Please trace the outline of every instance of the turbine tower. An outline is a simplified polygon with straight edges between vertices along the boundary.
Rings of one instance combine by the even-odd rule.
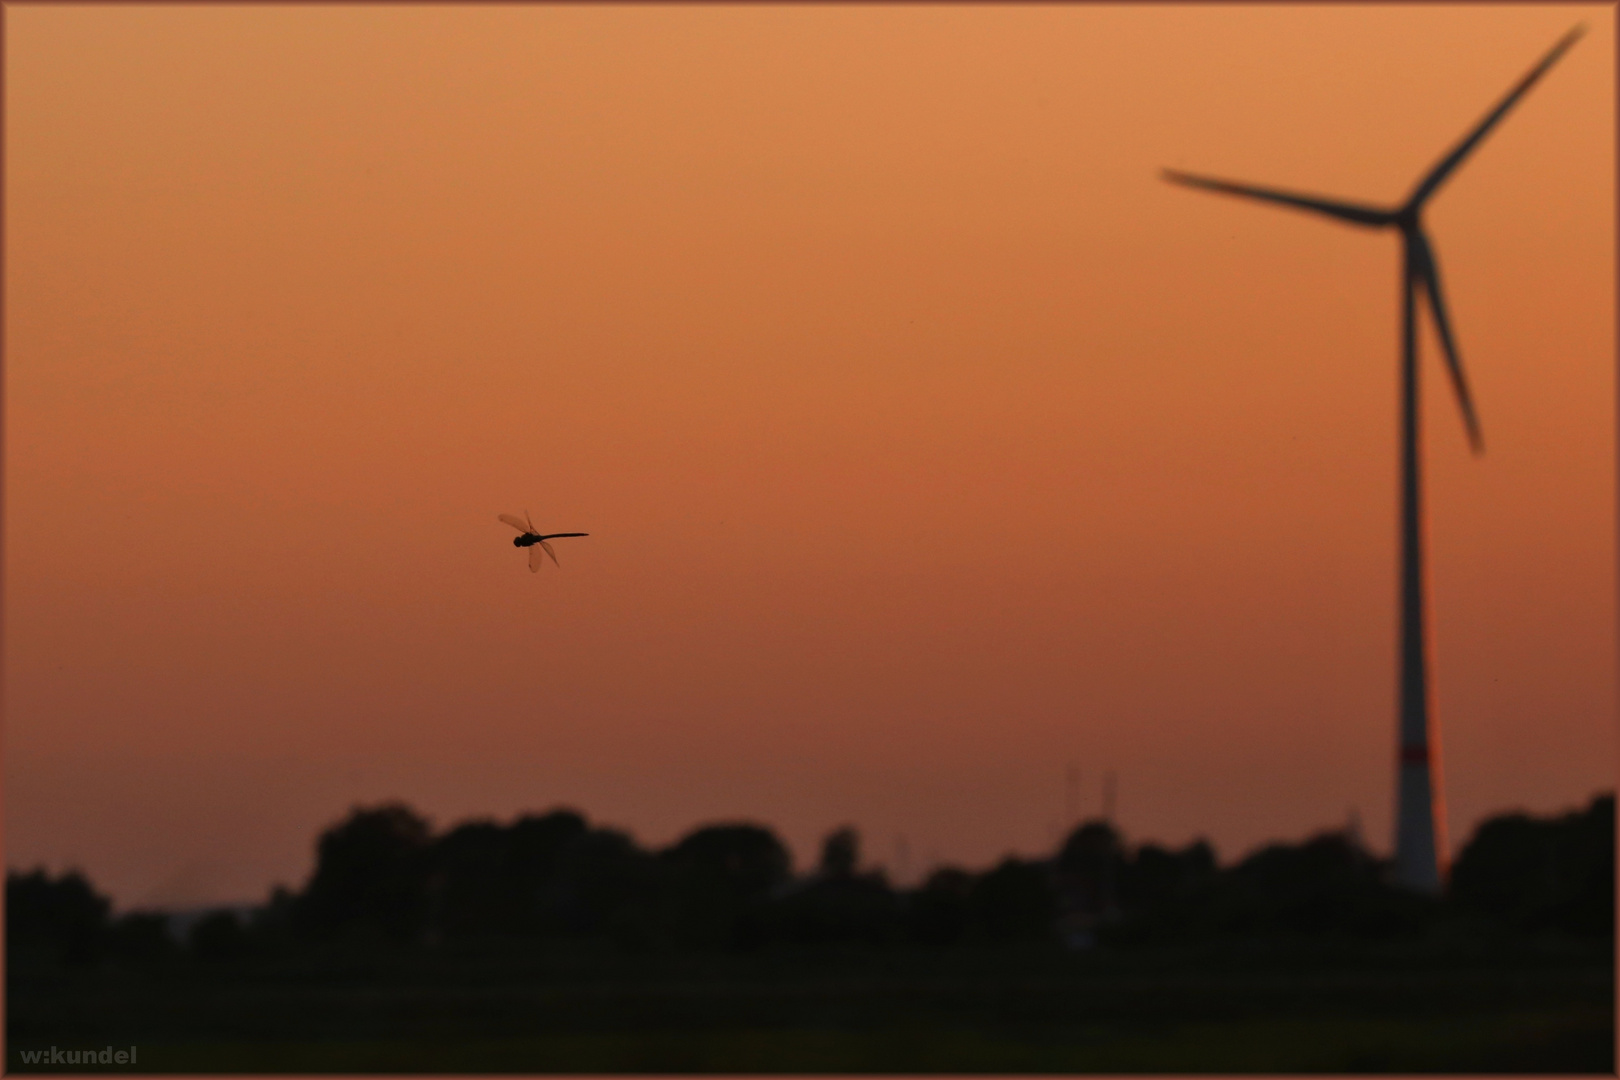
[[[1417,292],[1426,295],[1472,448],[1477,455],[1484,445],[1446,311],[1436,258],[1421,221],[1421,211],[1430,197],[1505,115],[1586,30],[1578,25],[1563,37],[1456,146],[1425,174],[1401,206],[1390,208],[1341,201],[1165,170],[1164,178],[1175,183],[1276,203],[1365,227],[1398,229],[1402,238],[1400,456],[1400,600],[1398,766],[1395,860],[1396,881],[1411,889],[1432,893],[1440,891],[1447,848],[1436,734],[1428,676],[1428,646],[1426,622],[1416,339]]]

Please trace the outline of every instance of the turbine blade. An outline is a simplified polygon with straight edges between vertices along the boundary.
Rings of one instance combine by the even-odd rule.
[[[1532,68],[1476,126],[1473,130],[1436,164],[1417,186],[1407,201],[1405,209],[1414,209],[1423,203],[1461,163],[1518,101],[1585,32],[1585,24],[1579,24],[1558,41],[1536,66]]]
[[[1396,215],[1391,211],[1360,204],[1329,200],[1323,198],[1193,175],[1165,168],[1162,172],[1162,179],[1187,186],[1278,203],[1296,208],[1315,212],[1356,224],[1367,226],[1383,226],[1393,223]]]
[[[1411,239],[1416,270],[1427,295],[1444,352],[1448,370],[1463,416],[1472,450],[1477,454],[1483,453],[1483,442],[1468,386],[1450,327],[1436,260],[1426,237],[1420,232],[1414,232]]]

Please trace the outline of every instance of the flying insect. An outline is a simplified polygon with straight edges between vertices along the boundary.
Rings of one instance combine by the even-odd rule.
[[[512,540],[515,547],[530,547],[529,564],[530,572],[538,572],[543,563],[542,551],[551,557],[553,563],[558,565],[555,553],[547,541],[551,539],[569,537],[580,537],[590,535],[585,533],[573,533],[541,534],[533,524],[526,509],[524,519],[519,519],[515,515],[505,514],[496,515],[500,521],[517,529],[521,535]]]

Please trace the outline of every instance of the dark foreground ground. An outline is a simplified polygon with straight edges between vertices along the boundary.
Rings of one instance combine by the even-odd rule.
[[[631,955],[607,946],[496,944],[390,955],[312,954],[212,967],[192,961],[145,973],[119,967],[10,973],[7,1070],[18,1072],[516,1072],[520,1073],[1319,1072],[1614,1073],[1613,941],[1521,940],[1511,942],[1261,943],[1070,953],[1049,946],[989,949],[772,950],[747,956]],[[25,1065],[22,1050],[139,1047],[136,1067]]]

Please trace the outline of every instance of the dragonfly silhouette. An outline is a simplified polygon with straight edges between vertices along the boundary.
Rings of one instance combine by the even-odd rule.
[[[514,547],[530,547],[529,566],[531,572],[537,572],[543,564],[542,550],[558,565],[555,554],[547,541],[554,538],[588,536],[584,533],[576,533],[540,534],[532,523],[526,509],[524,519],[519,519],[515,515],[503,514],[497,515],[499,520],[517,529],[522,534],[514,539]]]

